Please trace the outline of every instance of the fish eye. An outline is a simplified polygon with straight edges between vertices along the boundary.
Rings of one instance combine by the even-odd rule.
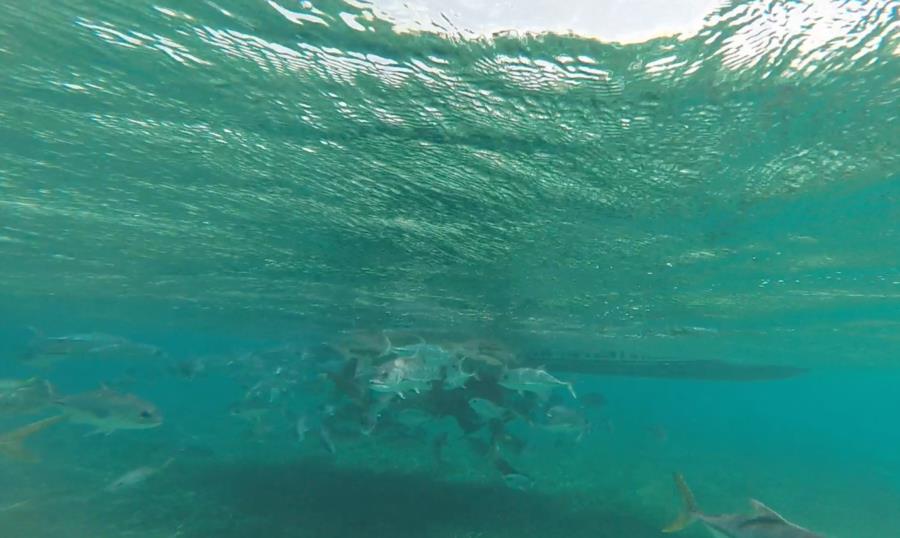
[[[143,418],[148,419],[146,418],[151,418],[152,414],[150,411],[146,410],[142,410],[139,415]]]

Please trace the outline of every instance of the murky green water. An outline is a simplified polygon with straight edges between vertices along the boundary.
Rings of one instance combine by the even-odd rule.
[[[717,10],[698,34],[622,45],[577,36],[497,34],[491,38],[396,31],[368,2],[113,1],[5,2],[0,21],[0,378],[51,382],[52,396],[26,392],[42,385],[0,384],[0,430],[9,431],[60,411],[68,418],[25,441],[40,463],[0,455],[0,535],[13,537],[178,536],[656,537],[680,506],[670,473],[683,471],[704,510],[714,513],[743,511],[748,497],[762,500],[796,523],[837,538],[883,538],[900,534],[900,459],[897,455],[900,336],[900,46],[897,2],[736,2]],[[161,426],[95,435],[73,415],[74,398],[101,386],[153,404],[163,418]],[[391,361],[428,355],[392,350],[389,344],[439,346],[458,361],[402,378],[428,381],[400,398],[378,386],[396,372]],[[545,399],[503,385],[504,369],[542,367],[576,389],[580,399],[554,388]],[[578,412],[577,434],[552,432],[554,405]],[[470,397],[486,397],[507,409],[499,420],[471,414]],[[125,488],[108,488],[119,476],[143,466],[148,474]],[[109,394],[98,397],[102,424],[110,422]],[[477,377],[451,388],[450,373]],[[682,536],[703,536],[700,524]]]

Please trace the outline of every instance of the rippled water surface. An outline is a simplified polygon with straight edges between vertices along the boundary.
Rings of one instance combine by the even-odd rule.
[[[501,33],[481,37],[440,21],[424,31],[399,31],[376,6],[364,1],[5,1],[0,19],[0,375],[49,378],[64,394],[115,381],[157,403],[167,416],[163,428],[83,438],[75,426],[59,425],[32,442],[43,449],[40,466],[1,461],[0,524],[5,536],[655,536],[678,505],[667,473],[681,467],[700,475],[697,494],[717,511],[738,511],[746,497],[760,497],[830,536],[868,538],[900,535],[896,396],[900,330],[900,28],[897,1],[733,2],[716,9],[697,33],[624,44],[573,35]],[[537,366],[559,357],[692,361],[799,368],[807,374],[787,381],[728,383],[575,377],[577,386],[602,390],[610,405],[592,419],[591,435],[579,444],[538,438],[521,463],[533,472],[536,488],[525,493],[484,478],[471,461],[435,471],[430,442],[343,440],[333,456],[315,444],[298,449],[286,438],[297,415],[284,416],[284,437],[242,438],[228,415],[228,404],[273,371],[248,380],[222,358],[215,373],[186,380],[171,374],[171,362],[300,343],[301,348],[349,331],[400,330],[498,338]],[[165,359],[117,366],[91,360],[38,369],[21,362],[31,326],[48,336],[103,332],[158,347]],[[173,452],[181,454],[144,489],[124,496],[97,494],[111,478],[139,465],[159,465]],[[2,416],[4,430],[29,420]],[[687,377],[703,377],[701,362]]]

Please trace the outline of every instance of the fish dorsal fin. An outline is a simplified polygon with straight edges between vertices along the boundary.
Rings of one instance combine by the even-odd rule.
[[[776,519],[782,521],[786,520],[779,514],[760,501],[751,498],[750,503],[752,508],[755,514],[761,517]]]

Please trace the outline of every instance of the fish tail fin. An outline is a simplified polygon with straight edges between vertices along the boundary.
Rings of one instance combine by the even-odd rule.
[[[386,330],[382,330],[382,335],[385,345],[385,347],[379,356],[383,357],[390,354],[394,348],[389,336]]]
[[[691,524],[695,520],[696,516],[699,512],[694,495],[688,486],[683,476],[679,473],[674,473],[674,480],[682,499],[683,505],[683,509],[677,518],[663,529],[662,532],[667,533],[674,533],[682,530]]]
[[[46,418],[32,423],[7,433],[0,435],[0,453],[12,459],[21,461],[32,462],[38,461],[38,457],[24,449],[23,443],[28,437],[64,419],[64,415],[57,415],[52,417]]]
[[[42,330],[34,326],[28,326],[27,328],[32,335],[32,338],[39,341],[44,339],[45,336]]]

